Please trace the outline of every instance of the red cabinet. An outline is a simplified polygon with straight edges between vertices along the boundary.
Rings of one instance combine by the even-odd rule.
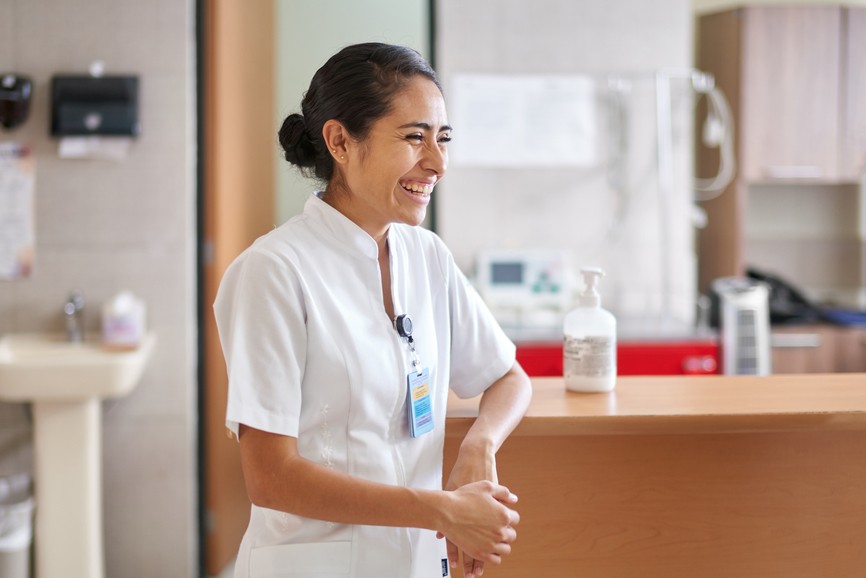
[[[717,341],[713,339],[699,340],[667,341],[624,341],[617,344],[617,367],[618,375],[652,375],[719,374],[719,347]],[[517,360],[530,376],[563,376],[562,342],[522,343],[517,342]]]

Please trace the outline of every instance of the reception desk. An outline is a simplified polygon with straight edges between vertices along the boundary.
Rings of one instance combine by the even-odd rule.
[[[561,378],[533,378],[534,398],[526,417],[497,454],[500,481],[519,496],[520,524],[514,550],[501,567],[486,567],[484,578],[509,577],[665,578],[866,577],[866,373],[753,377],[620,377],[613,393],[579,394],[566,391]],[[448,473],[460,442],[477,414],[477,400],[449,399],[444,470]]]

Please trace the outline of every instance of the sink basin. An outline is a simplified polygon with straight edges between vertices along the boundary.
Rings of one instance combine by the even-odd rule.
[[[107,351],[97,340],[80,343],[67,342],[63,335],[28,333],[8,334],[0,340],[0,400],[7,401],[30,402],[41,400],[53,400],[118,397],[129,393],[140,379],[154,342],[153,335],[148,335],[137,349],[129,351]]]
[[[108,351],[99,342],[69,343],[61,335],[20,333],[7,335],[0,339],[0,402],[32,402],[33,418],[36,513],[35,568],[37,578],[63,576],[87,578],[104,578],[103,526],[101,484],[102,444],[101,399],[126,395],[138,384],[155,343],[154,335],[148,335],[137,349],[129,351]]]

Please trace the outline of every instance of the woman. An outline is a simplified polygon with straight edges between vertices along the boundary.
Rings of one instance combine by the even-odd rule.
[[[498,483],[494,454],[525,413],[531,393],[528,379],[515,360],[515,350],[456,266],[450,253],[435,235],[421,227],[433,188],[445,174],[450,133],[442,92],[432,68],[416,52],[402,47],[371,43],[345,47],[316,72],[302,103],[302,113],[287,116],[278,134],[287,160],[325,183],[325,189],[310,196],[303,213],[259,239],[227,269],[214,306],[229,377],[227,425],[238,437],[245,480],[252,507],[250,524],[240,548],[235,577],[279,577],[427,578],[449,576],[462,550],[465,577],[481,576],[485,564],[498,564],[510,551],[519,517],[512,507],[518,498]],[[444,492],[441,483],[446,404],[449,387],[463,398],[483,394],[478,417],[463,442]]]

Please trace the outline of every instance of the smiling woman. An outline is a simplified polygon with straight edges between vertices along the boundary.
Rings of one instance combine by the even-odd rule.
[[[440,87],[434,71],[416,51],[398,46],[370,43],[348,46],[331,58],[314,76],[299,113],[287,116],[278,134],[287,161],[323,181],[324,188],[309,197],[303,213],[254,242],[226,271],[214,307],[229,378],[226,425],[238,438],[245,482],[253,507],[235,571],[236,578],[302,577],[314,573],[359,578],[448,576],[462,554],[464,576],[480,576],[485,564],[501,564],[516,537],[516,496],[498,482],[495,454],[525,413],[531,393],[529,380],[515,360],[515,349],[458,268],[450,252],[436,235],[418,226],[424,219],[433,189],[447,171],[447,145],[451,132]],[[448,389],[463,397],[482,396],[478,419],[466,434],[443,492],[441,467]]]

